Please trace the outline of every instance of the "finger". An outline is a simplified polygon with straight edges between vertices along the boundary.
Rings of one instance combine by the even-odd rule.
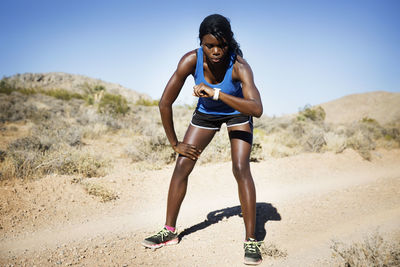
[[[201,153],[198,149],[194,149],[192,148],[190,152],[192,152],[190,153],[196,157],[196,158],[200,157]]]
[[[195,157],[197,159],[200,155],[199,151],[198,150],[195,146],[191,145],[188,145],[186,153],[187,152],[191,157]]]
[[[193,148],[192,150],[192,145],[181,143],[183,149],[179,149],[180,152],[179,153],[193,160],[195,160],[197,159],[199,155],[198,156],[196,152]]]
[[[193,160],[197,160],[198,156],[190,151],[186,151],[186,153],[184,155],[189,158]]]
[[[200,149],[193,145],[190,145],[191,149],[192,149],[197,152],[201,152],[201,149]]]
[[[198,89],[196,88],[193,92],[195,96],[199,97],[200,95],[200,93]]]

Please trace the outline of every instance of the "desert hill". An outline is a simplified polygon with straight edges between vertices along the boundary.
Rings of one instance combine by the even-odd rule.
[[[325,122],[337,124],[346,124],[356,122],[366,117],[374,119],[381,124],[385,124],[400,121],[400,93],[394,93],[382,91],[372,92],[348,95],[319,105],[325,110],[326,114]],[[78,93],[84,93],[86,86],[102,86],[106,88],[108,93],[119,94],[127,98],[128,101],[135,103],[139,98],[150,100],[150,96],[127,88],[115,83],[112,83],[97,79],[81,75],[58,72],[50,72],[48,73],[30,73],[18,74],[4,78],[8,83],[20,88],[40,88],[44,90],[57,89],[63,89]]]
[[[146,94],[140,93],[122,86],[120,84],[107,82],[97,79],[81,75],[58,72],[51,72],[47,73],[30,73],[18,74],[4,78],[9,84],[19,88],[40,88],[44,90],[57,89],[63,89],[82,94],[87,86],[102,86],[106,88],[107,92],[114,94],[119,94],[125,97],[128,101],[135,102],[141,98],[150,100],[151,98]]]
[[[394,122],[400,122],[400,93],[393,93],[381,91],[375,91],[377,92],[372,92],[348,95],[335,100],[320,104],[321,107],[325,110],[326,114],[325,121],[329,123],[350,123],[359,121],[363,118],[366,117],[374,119],[380,123],[383,124]]]

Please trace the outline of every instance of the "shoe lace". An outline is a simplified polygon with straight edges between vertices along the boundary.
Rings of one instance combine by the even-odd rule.
[[[249,240],[244,243],[245,247],[245,251],[247,251],[251,253],[257,253],[257,251],[260,251],[260,246],[261,246],[263,242],[261,241],[255,241]]]
[[[165,228],[161,229],[156,235],[156,236],[161,238],[161,240],[164,240],[164,237],[168,236],[168,235],[170,231]]]

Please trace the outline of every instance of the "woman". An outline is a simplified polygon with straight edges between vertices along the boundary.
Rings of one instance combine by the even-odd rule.
[[[156,234],[145,239],[142,243],[145,247],[156,248],[166,245],[177,244],[179,240],[175,226],[180,207],[186,193],[188,177],[201,153],[212,139],[223,123],[227,124],[228,132],[230,137],[233,172],[238,184],[240,201],[246,230],[246,238],[244,243],[246,264],[259,264],[262,260],[259,247],[260,243],[255,240],[256,202],[255,186],[251,175],[249,160],[252,142],[252,116],[261,117],[263,110],[260,95],[255,85],[251,68],[242,57],[242,52],[234,39],[229,20],[219,14],[213,14],[205,18],[201,24],[199,32],[200,48],[189,52],[182,57],[175,72],[170,79],[165,89],[159,104],[162,122],[168,139],[174,150],[179,154],[169,187],[166,221],[163,229]],[[173,125],[172,104],[176,99],[188,75],[193,75],[195,80],[193,95],[199,97],[198,104],[183,140],[178,141]]]

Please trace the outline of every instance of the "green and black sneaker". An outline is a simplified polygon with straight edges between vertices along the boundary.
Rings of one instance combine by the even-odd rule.
[[[142,245],[148,248],[156,249],[166,245],[173,245],[178,243],[179,241],[178,235],[176,230],[173,232],[169,230],[164,227],[164,228],[154,235],[149,237],[142,241]]]
[[[244,264],[249,265],[257,265],[261,263],[262,262],[262,258],[260,248],[262,241],[257,241],[253,238],[249,238],[248,240],[244,242],[244,249],[245,253],[244,258]]]

